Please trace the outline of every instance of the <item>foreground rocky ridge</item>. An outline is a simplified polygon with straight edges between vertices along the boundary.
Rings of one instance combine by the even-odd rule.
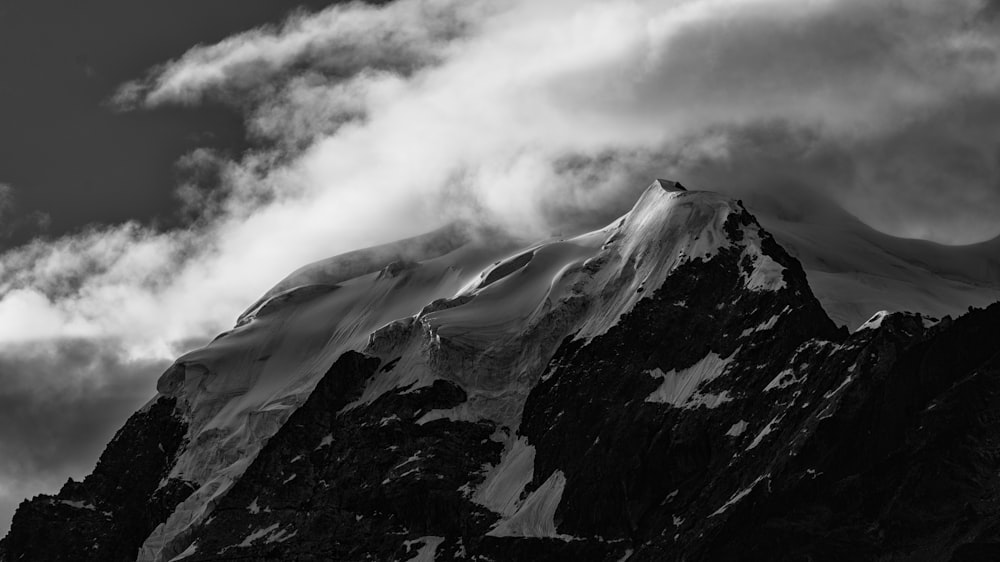
[[[127,422],[87,481],[23,504],[2,547],[6,560],[133,560],[144,555],[163,560],[968,560],[995,559],[1000,485],[995,425],[1000,367],[1000,305],[936,323],[915,314],[881,315],[853,334],[835,327],[812,295],[802,269],[737,202],[658,181],[629,215],[600,232],[533,248],[490,266],[458,292],[373,332],[366,344],[339,352],[318,375],[304,399],[255,450],[219,451],[244,464],[215,464],[237,475],[223,488],[219,479],[178,478],[177,460],[193,453],[192,441],[221,443],[243,430],[224,434],[191,408],[207,395],[191,391],[211,384],[212,373],[167,372],[158,399]],[[203,505],[205,515],[145,552],[139,545],[181,505]],[[406,286],[426,265],[389,267],[379,275]],[[192,503],[208,485],[210,503]]]

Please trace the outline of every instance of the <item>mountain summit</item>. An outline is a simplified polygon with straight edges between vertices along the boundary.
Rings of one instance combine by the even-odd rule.
[[[659,185],[659,187],[665,191],[669,192],[680,191],[686,191],[686,188],[678,182],[672,181],[671,180],[657,179],[653,185]]]
[[[405,243],[405,253],[385,246],[314,264],[292,275],[243,314],[235,328],[180,359],[159,379],[157,396],[125,424],[84,482],[69,482],[58,494],[23,502],[0,549],[1,560],[186,561],[237,560],[970,560],[996,553],[1000,462],[992,436],[1000,376],[1000,304],[941,322],[910,313],[881,314],[853,333],[835,326],[813,294],[802,268],[738,201],[657,179],[628,213],[601,230],[516,250],[449,234]]]

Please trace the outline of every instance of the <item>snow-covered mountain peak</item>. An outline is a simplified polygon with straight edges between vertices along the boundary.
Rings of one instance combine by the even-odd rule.
[[[938,322],[918,314],[880,313],[854,334],[835,326],[812,293],[802,265],[773,239],[739,201],[657,179],[626,214],[602,229],[522,247],[481,236],[457,238],[444,231],[315,263],[287,277],[242,316],[234,329],[179,359],[161,378],[158,397],[126,423],[89,479],[22,506],[1,552],[34,559],[132,560],[154,561],[247,559],[504,560],[527,559],[672,560],[781,558],[768,548],[790,541],[808,549],[821,535],[799,524],[820,490],[832,497],[933,499],[953,497],[955,514],[981,495],[964,491],[969,475],[996,473],[980,465],[991,442],[977,437],[956,449],[941,449],[911,437],[972,407],[974,427],[995,421],[994,380],[1000,307]],[[927,496],[925,484],[906,475],[908,465],[926,456],[966,459],[955,475],[956,488]],[[864,552],[887,535],[851,502],[821,501],[849,526],[837,531]],[[938,554],[955,547],[924,531],[963,518],[949,514],[907,531],[897,551],[912,552],[911,537],[934,539]],[[887,528],[904,528],[912,518],[878,510],[890,519]],[[903,451],[904,459],[884,458],[884,451]],[[815,529],[826,529],[833,519],[823,515]],[[44,541],[47,528],[66,536]],[[890,474],[884,462],[902,463]],[[938,442],[957,443],[946,432]]]
[[[782,286],[781,269],[760,249],[760,229],[739,204],[716,193],[688,191],[674,182],[657,180],[644,192],[631,211],[603,229],[514,251],[501,244],[486,244],[454,227],[398,243],[337,256],[302,268],[286,278],[241,316],[237,326],[205,347],[185,355],[160,379],[160,392],[178,398],[189,413],[189,441],[170,476],[195,483],[200,487],[150,539],[143,551],[150,561],[179,532],[204,516],[206,506],[229,487],[272,434],[303,401],[323,373],[345,350],[363,351],[393,364],[371,379],[362,397],[346,408],[369,403],[386,392],[406,386],[411,392],[442,379],[458,384],[470,398],[459,407],[426,413],[425,419],[488,419],[516,430],[524,400],[561,340],[570,335],[586,339],[605,333],[640,299],[655,292],[675,267],[693,260],[709,260],[723,248],[737,247],[746,257],[745,285],[754,291]]]
[[[342,408],[344,413],[369,404],[391,391],[417,392],[442,381],[460,388],[467,398],[461,404],[424,412],[420,424],[439,419],[476,421],[485,420],[516,433],[526,399],[562,341],[568,338],[586,342],[607,332],[641,300],[655,293],[678,267],[725,257],[739,263],[739,285],[746,291],[780,290],[786,286],[784,268],[764,249],[769,238],[740,203],[713,192],[689,191],[675,181],[655,180],[629,212],[602,229],[518,249],[507,237],[478,235],[467,226],[455,225],[407,240],[343,254],[305,266],[282,280],[242,314],[235,327],[206,345],[179,358],[157,383],[161,397],[176,400],[187,429],[186,441],[163,484],[182,481],[196,488],[145,541],[139,560],[159,560],[172,551],[169,545],[206,517],[214,504],[237,481],[265,444],[308,397],[331,364],[350,350],[380,359],[385,366],[366,382],[363,393]]]
[[[665,191],[671,192],[676,191],[686,191],[686,187],[685,187],[679,182],[674,181],[670,180],[660,179],[656,179],[650,187],[659,187]]]

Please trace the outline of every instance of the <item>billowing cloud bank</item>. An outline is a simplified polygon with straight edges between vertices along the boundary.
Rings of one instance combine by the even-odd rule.
[[[283,276],[307,261],[425,231],[457,218],[489,220],[529,236],[599,222],[624,210],[651,177],[659,175],[731,192],[788,185],[823,190],[873,225],[896,234],[961,243],[996,235],[1000,213],[1000,97],[1000,36],[994,6],[980,1],[764,0],[583,1],[579,0],[400,0],[381,7],[352,3],[292,17],[281,26],[252,30],[213,45],[198,47],[120,89],[114,101],[129,110],[218,100],[240,108],[261,148],[233,162],[202,150],[183,159],[191,181],[177,188],[191,222],[186,230],[160,231],[135,224],[113,225],[15,249],[0,258],[0,356],[20,358],[26,348],[85,340],[125,361],[154,361],[170,357],[192,338],[206,337],[229,326],[242,309]],[[58,368],[22,376],[116,380],[118,369],[98,372],[63,361]]]

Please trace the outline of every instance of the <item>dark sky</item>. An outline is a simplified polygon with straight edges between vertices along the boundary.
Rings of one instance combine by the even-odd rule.
[[[106,101],[123,82],[143,76],[150,67],[178,57],[195,44],[214,43],[233,33],[269,22],[281,21],[291,9],[321,9],[328,1],[239,0],[0,0],[0,182],[13,188],[13,204],[0,217],[0,247],[9,247],[42,232],[55,236],[94,223],[114,223],[131,220],[171,222],[175,203],[171,192],[177,176],[173,165],[180,156],[194,148],[207,146],[239,153],[244,147],[240,115],[219,106],[191,108],[167,107],[149,111],[115,112]]]

